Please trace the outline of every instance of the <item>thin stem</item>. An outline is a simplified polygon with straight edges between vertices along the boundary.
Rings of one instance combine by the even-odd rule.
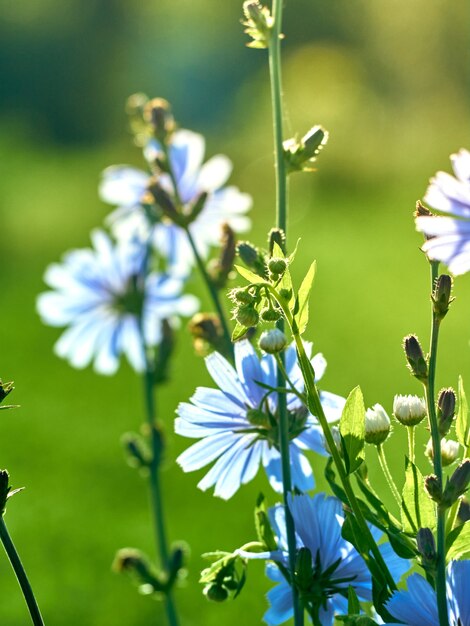
[[[169,552],[164,519],[163,502],[160,480],[160,474],[162,443],[162,436],[156,418],[156,406],[154,394],[154,374],[153,369],[148,358],[146,358],[146,369],[144,375],[144,392],[147,423],[150,430],[150,436],[152,448],[152,458],[149,467],[149,480],[154,521],[155,527],[157,548],[159,551],[161,564],[164,569],[168,571],[169,565]],[[171,591],[170,589],[165,595],[165,602],[168,621],[171,626],[178,626],[178,618]]]
[[[225,349],[227,356],[233,358],[233,347],[231,339],[231,335],[226,318],[225,312],[219,297],[219,293],[209,275],[202,259],[198,251],[193,237],[188,227],[185,230],[199,270],[209,292],[211,297],[222,327],[224,337]]]
[[[17,551],[9,534],[2,515],[0,519],[0,538],[16,576],[22,591],[31,617],[32,623],[36,626],[45,626],[42,617],[30,583]]]
[[[415,464],[415,427],[413,426],[407,426],[408,441],[409,455],[410,461]]]
[[[383,446],[380,444],[376,446],[380,465],[388,484],[391,491],[398,505],[399,509],[401,508],[401,497],[390,472],[386,458],[384,453]]]
[[[287,304],[280,298],[272,287],[268,287],[282,309],[285,317],[290,327],[296,346],[299,362],[304,380],[307,393],[308,407],[311,413],[316,416],[319,422],[348,500],[362,534],[366,539],[369,545],[369,549],[383,573],[391,591],[397,590],[397,586],[370,531],[351,484],[350,478],[347,474],[320,401],[319,394],[315,384],[313,368],[306,354],[304,346],[296,324]]]
[[[283,145],[283,128],[281,72],[281,36],[283,0],[273,0],[273,9],[272,13],[274,22],[269,47],[269,63],[273,124],[275,159],[276,191],[276,224],[286,235],[287,225],[287,181]],[[279,447],[281,456],[283,491],[286,521],[286,529],[289,557],[289,565],[292,582],[292,594],[295,626],[304,626],[304,611],[300,606],[298,594],[294,579],[295,574],[296,542],[294,521],[289,508],[289,494],[292,490],[290,460],[290,443],[286,393],[278,393],[279,431]],[[278,387],[285,388],[286,382],[284,362],[284,354],[281,354],[277,374]],[[280,330],[284,331],[284,320],[280,319],[277,326]]]
[[[433,448],[433,458],[434,472],[442,489],[443,481],[441,446],[441,440],[436,412],[435,395],[435,381],[437,361],[437,354],[440,322],[433,309],[432,320],[427,383],[424,384],[428,411],[428,416]],[[438,505],[437,516],[437,538],[436,591],[440,626],[449,626],[446,587],[446,568],[445,559],[446,549],[445,532],[446,510]],[[434,288],[434,284],[438,274],[439,262],[431,262],[431,292]]]

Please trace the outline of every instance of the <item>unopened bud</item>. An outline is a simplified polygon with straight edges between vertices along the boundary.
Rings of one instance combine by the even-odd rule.
[[[279,228],[272,228],[268,235],[268,246],[269,254],[272,255],[274,250],[274,244],[276,243],[284,253],[285,252],[286,238],[285,234],[283,230]]]
[[[416,537],[418,550],[422,556],[423,564],[424,565],[429,567],[435,565],[437,556],[435,542],[434,537],[432,531],[428,528],[421,528],[418,532]]]
[[[292,297],[292,289],[282,288],[279,290],[279,294],[281,298],[287,302],[289,302]]]
[[[455,391],[451,388],[447,389],[443,389],[439,392],[438,401],[438,408],[437,413],[439,428],[439,433],[442,438],[449,432],[455,414],[456,398]]]
[[[466,497],[463,497],[460,503],[458,511],[458,520],[463,524],[469,521],[470,521],[470,503]]]
[[[266,277],[266,268],[263,254],[250,242],[245,241],[237,243],[237,253],[245,265],[255,272],[255,273],[264,278]]]
[[[428,373],[428,369],[426,360],[419,342],[415,335],[408,335],[404,340],[404,349],[411,373],[419,380],[423,382],[427,382]]]
[[[253,306],[249,304],[244,304],[234,310],[234,318],[243,326],[247,327],[247,328],[256,326],[259,321],[259,314]]]
[[[193,203],[189,206],[189,210],[187,216],[187,222],[188,224],[195,221],[204,208],[208,197],[208,194],[205,190],[198,195]]]
[[[465,459],[455,470],[446,485],[443,496],[443,504],[448,507],[452,506],[454,502],[466,492],[470,483],[470,459]]]
[[[433,309],[436,316],[439,320],[443,319],[447,313],[450,305],[453,300],[451,296],[452,288],[452,279],[449,275],[443,274],[437,278],[432,295]]]
[[[226,588],[221,585],[217,583],[211,583],[204,587],[203,592],[207,599],[211,601],[218,602],[222,602],[227,600],[229,594]]]
[[[186,219],[182,221],[183,216],[178,213],[173,200],[166,190],[163,189],[159,183],[157,178],[152,178],[148,185],[148,190],[156,204],[169,219],[177,224],[186,223]]]
[[[273,322],[277,321],[280,317],[280,315],[279,311],[278,311],[272,307],[267,307],[262,309],[260,315],[262,320],[268,322]]]
[[[0,403],[5,399],[7,395],[9,395],[14,388],[14,384],[12,381],[5,383],[3,383],[0,379]]]
[[[390,419],[385,410],[380,404],[376,404],[371,408],[367,409],[365,417],[365,441],[370,444],[379,445],[385,441],[389,435],[391,426]]]
[[[393,408],[393,413],[398,422],[406,426],[415,426],[421,422],[426,417],[427,413],[426,404],[424,399],[414,395],[396,395],[394,399]]]
[[[251,294],[247,288],[235,288],[230,291],[229,294],[230,299],[234,302],[244,304],[252,304],[255,300],[254,296]]]
[[[247,410],[246,416],[249,423],[254,426],[267,427],[270,425],[269,416],[265,412],[260,409],[256,408],[252,408]]]
[[[424,478],[424,487],[431,499],[440,504],[442,497],[442,486],[440,481],[436,475],[429,475]]]
[[[432,216],[432,212],[428,209],[418,200],[416,203],[416,209],[414,215],[414,217]]]
[[[269,260],[268,265],[268,270],[274,274],[282,275],[285,271],[287,267],[287,264],[285,260],[281,258],[274,257]]]
[[[195,348],[198,353],[203,354],[209,352],[209,347],[222,352],[223,332],[221,326],[219,317],[215,314],[209,313],[198,313],[193,316],[188,325],[189,330],[193,338]]]
[[[233,264],[235,259],[236,248],[235,243],[235,236],[234,232],[228,224],[222,224],[222,231],[220,255],[218,259],[213,259],[208,266],[208,272],[214,285],[219,289],[222,289],[226,284],[230,274],[233,268]]]
[[[263,332],[260,337],[259,341],[259,345],[260,349],[269,354],[275,354],[280,352],[285,349],[287,343],[287,339],[284,333],[276,328],[271,330]]]
[[[452,440],[448,440],[444,438],[440,441],[441,451],[442,465],[447,466],[451,464],[457,460],[459,451],[459,446],[458,442]],[[432,439],[430,439],[426,447],[425,452],[432,462],[434,459],[434,451]]]
[[[151,125],[154,134],[157,139],[162,140],[166,139],[175,129],[175,122],[171,110],[170,104],[165,99],[159,98],[155,98],[146,103],[144,110],[144,120]]]

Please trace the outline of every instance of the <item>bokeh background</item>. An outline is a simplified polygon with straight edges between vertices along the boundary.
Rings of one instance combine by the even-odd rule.
[[[43,288],[43,269],[70,248],[87,246],[89,230],[100,224],[109,210],[96,196],[100,171],[112,163],[140,164],[140,153],[132,145],[123,106],[128,95],[139,90],[170,99],[181,125],[206,134],[208,155],[224,151],[236,164],[231,181],[254,196],[253,239],[262,244],[273,219],[272,139],[265,52],[246,49],[241,24],[241,0],[142,0],[30,0],[26,2],[0,2],[1,378],[17,383],[12,400],[22,408],[1,414],[0,465],[11,471],[13,486],[27,486],[8,506],[7,521],[32,580],[48,626],[147,626],[164,623],[162,605],[138,594],[128,580],[109,571],[116,548],[134,546],[154,554],[145,482],[124,463],[119,438],[124,431],[137,429],[142,419],[140,381],[125,363],[114,378],[97,377],[91,370],[75,371],[51,353],[59,332],[42,326],[35,312],[35,297]],[[294,0],[286,2],[284,57],[286,134],[302,133],[319,122],[332,132],[316,175],[298,175],[291,184],[290,242],[302,237],[294,273],[299,279],[313,255],[320,264],[311,304],[312,320],[308,335],[330,363],[323,387],[345,395],[360,383],[368,406],[380,401],[390,412],[393,394],[421,391],[405,369],[400,340],[410,331],[428,341],[429,303],[428,270],[412,220],[413,203],[424,194],[428,178],[439,169],[449,169],[448,154],[470,144],[469,11],[466,1],[347,0]],[[188,443],[171,435],[175,406],[209,379],[182,329],[172,380],[158,401],[168,428],[168,457],[164,477],[171,540],[184,539],[192,546],[187,585],[177,593],[184,625],[258,623],[266,606],[262,565],[253,565],[245,591],[233,604],[213,605],[204,599],[197,581],[202,552],[218,548],[232,549],[253,537],[252,508],[260,489],[274,499],[262,474],[226,504],[195,488],[202,473],[184,476],[172,461]],[[456,301],[444,325],[438,372],[438,385],[456,385],[459,372],[470,381],[470,278],[456,280]],[[0,622],[9,626],[28,624],[28,616],[5,558],[0,559]],[[400,483],[406,442],[398,427],[386,449]],[[393,504],[370,453],[371,478],[385,501]],[[207,303],[205,291],[196,276],[187,287]],[[322,461],[314,460],[321,489]]]

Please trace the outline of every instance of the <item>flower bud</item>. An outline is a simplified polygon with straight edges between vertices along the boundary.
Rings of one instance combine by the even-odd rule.
[[[414,213],[414,217],[431,216],[434,214],[428,209],[418,200],[416,203],[416,209]]]
[[[447,507],[452,506],[456,500],[467,491],[470,483],[470,459],[465,459],[455,470],[446,485],[443,496],[443,505]]]
[[[155,203],[168,218],[176,224],[183,225],[186,223],[185,218],[178,213],[173,200],[166,190],[162,188],[157,178],[154,177],[150,179],[148,186],[148,190],[152,197]]]
[[[415,426],[421,422],[426,417],[427,413],[425,400],[414,395],[396,395],[394,399],[393,408],[393,413],[398,422],[406,426]]]
[[[255,426],[268,427],[270,424],[269,420],[269,416],[265,412],[258,408],[251,408],[247,410],[246,416],[249,423]]]
[[[292,297],[292,289],[282,288],[279,291],[279,296],[280,294],[281,298],[287,302],[289,302]]]
[[[245,265],[254,271],[255,273],[264,278],[266,277],[266,269],[264,257],[260,251],[254,245],[246,241],[244,242],[239,242],[236,249],[237,253]]]
[[[458,511],[458,518],[459,522],[463,524],[469,521],[470,521],[470,503],[466,497],[463,497],[460,503],[460,505]]]
[[[389,417],[383,407],[379,404],[375,404],[372,408],[367,409],[365,417],[365,442],[375,445],[380,445],[386,440],[390,432],[391,425]]]
[[[151,125],[154,134],[157,139],[162,140],[166,139],[175,129],[175,124],[170,105],[164,98],[154,98],[145,104],[144,111],[144,120]]]
[[[0,379],[0,404],[4,400],[9,393],[14,389],[14,384],[12,381],[5,383],[3,383]]]
[[[287,265],[285,259],[276,257],[274,257],[269,260],[268,264],[268,268],[271,273],[281,275],[286,271]]]
[[[283,230],[279,228],[273,228],[269,231],[268,238],[268,246],[269,254],[272,256],[275,242],[279,246],[282,251],[285,252],[286,236]]]
[[[408,335],[404,340],[404,349],[411,373],[419,380],[423,382],[427,382],[428,372],[427,363],[417,337],[414,335]]]
[[[440,320],[444,318],[448,311],[450,305],[454,298],[451,297],[452,285],[452,278],[448,275],[444,274],[439,276],[436,280],[432,294],[433,308],[436,317]]]
[[[455,414],[456,398],[455,391],[451,388],[447,389],[443,389],[439,392],[438,401],[438,408],[437,413],[439,428],[439,433],[442,438],[449,432]]]
[[[442,487],[440,481],[436,475],[429,475],[424,478],[424,485],[425,489],[432,500],[439,504],[442,498]]]
[[[222,602],[227,600],[229,594],[226,588],[221,585],[217,583],[210,583],[204,587],[203,592],[207,599],[211,601],[218,602]]]
[[[235,309],[234,313],[234,317],[239,324],[248,328],[252,327],[257,325],[259,321],[259,315],[255,308],[250,304],[244,304]]]
[[[287,343],[287,339],[284,333],[280,330],[276,328],[262,333],[259,340],[259,345],[260,349],[269,354],[275,354],[280,352],[285,349]]]
[[[447,440],[443,438],[440,443],[441,447],[441,451],[442,465],[447,466],[451,464],[457,460],[459,451],[459,446],[458,442],[451,440]],[[434,458],[434,452],[432,439],[430,439],[427,444],[425,452],[432,462]]]
[[[253,39],[247,46],[255,48],[268,48],[273,24],[273,19],[268,8],[262,5],[256,0],[246,0],[243,5],[243,11],[246,19],[243,23],[246,27],[245,32]]]
[[[221,326],[219,317],[215,314],[209,313],[198,313],[193,316],[188,325],[188,329],[192,336],[195,349],[198,354],[206,354],[212,348],[222,352],[223,332]]]
[[[286,158],[288,172],[305,171],[314,171],[313,165],[319,152],[327,142],[329,133],[320,126],[316,125],[307,132],[301,140],[294,138],[286,140],[283,144],[285,160]]]
[[[9,474],[7,470],[0,470],[0,515],[4,515],[7,500],[9,496],[11,489],[9,482]]]
[[[428,528],[420,528],[418,531],[416,539],[417,539],[417,544],[418,550],[422,557],[423,565],[428,567],[435,565],[437,556],[435,542],[434,537],[432,531]]]
[[[187,216],[187,225],[195,221],[204,208],[208,197],[208,194],[205,190],[198,195],[194,201],[190,206]]]
[[[262,320],[266,321],[267,322],[273,322],[277,321],[280,317],[280,313],[275,309],[272,307],[267,307],[262,309],[260,315]]]

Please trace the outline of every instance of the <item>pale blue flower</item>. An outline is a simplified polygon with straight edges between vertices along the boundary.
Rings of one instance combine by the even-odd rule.
[[[220,353],[213,353],[206,358],[207,370],[220,389],[199,387],[189,403],[180,403],[174,429],[179,435],[201,439],[181,454],[177,460],[185,472],[197,470],[216,460],[215,464],[199,483],[198,488],[205,490],[215,485],[214,495],[228,500],[242,485],[254,478],[262,463],[272,486],[277,492],[282,490],[281,458],[278,449],[278,432],[277,423],[278,394],[268,390],[258,383],[277,388],[275,357],[271,355],[265,355],[260,359],[249,341],[243,340],[235,343],[235,369]],[[314,482],[311,466],[302,451],[309,449],[325,455],[321,430],[315,418],[310,415],[301,399],[293,393],[288,393],[287,398],[291,444],[290,449],[292,482],[301,491],[313,490]],[[292,344],[286,351],[286,370],[293,385],[298,392],[303,392],[303,381],[294,346]],[[321,392],[321,401],[328,419],[333,422],[339,419],[345,400],[339,396],[326,392]],[[323,375],[326,363],[322,355],[318,354],[311,360],[318,380]],[[311,344],[306,344],[307,352],[311,354]]]
[[[407,583],[408,590],[395,592],[391,599],[387,602],[386,608],[395,619],[399,620],[399,624],[403,624],[407,626],[439,626],[439,622],[436,593],[430,584],[419,574],[413,574],[408,578]],[[470,560],[451,561],[447,568],[447,591],[449,626],[470,626]],[[397,623],[392,626],[399,626]]]
[[[451,156],[451,160],[456,178],[444,172],[438,172],[431,181],[426,193],[424,200],[429,206],[447,215],[420,216],[416,218],[417,229],[425,234],[429,238],[422,248],[429,258],[445,263],[454,275],[462,274],[470,270],[470,152],[463,149]]]
[[[224,187],[232,168],[230,160],[222,155],[215,155],[203,165],[205,142],[202,135],[182,129],[173,134],[169,148],[169,158],[176,181],[178,196],[184,206],[193,202],[205,191],[208,195],[203,209],[189,228],[201,256],[206,259],[210,247],[220,245],[221,226],[226,222],[236,233],[248,230],[251,222],[245,214],[251,208],[251,197],[232,186]],[[107,218],[115,236],[119,239],[138,236],[146,240],[150,233],[150,225],[144,206],[146,202],[151,202],[147,195],[147,186],[150,179],[150,174],[132,167],[123,165],[110,167],[104,171],[100,189],[101,198],[106,202],[119,207]],[[168,259],[173,271],[187,273],[194,260],[187,236],[183,229],[164,218],[153,227],[152,237],[156,248]],[[156,159],[161,155],[161,147],[157,141],[151,140],[144,151],[151,170]],[[171,195],[176,194],[169,174],[161,173],[158,178],[160,185]]]
[[[307,495],[294,496],[289,498],[289,507],[295,524],[297,548],[308,548],[312,556],[313,576],[310,587],[320,594],[321,604],[319,611],[320,622],[324,626],[332,626],[335,614],[347,614],[347,594],[348,586],[352,586],[360,599],[368,601],[372,600],[372,583],[370,573],[363,559],[353,546],[341,536],[341,528],[344,521],[344,515],[341,502],[336,498],[319,494],[314,497]],[[267,596],[271,606],[265,614],[264,619],[269,625],[276,626],[285,622],[293,616],[292,589],[277,566],[270,562],[267,566],[267,576],[279,584],[269,591]],[[278,505],[269,511],[272,527],[278,539],[279,552],[262,554],[288,568],[287,542],[284,505]],[[409,562],[398,557],[388,542],[380,544],[379,549],[393,577],[397,582],[409,568]],[[308,599],[309,591],[305,589],[303,595],[307,610],[312,610],[312,600]],[[377,528],[369,526],[376,541],[380,540],[382,533]]]
[[[39,295],[36,306],[42,319],[48,325],[67,328],[54,347],[57,355],[68,360],[73,367],[84,368],[93,360],[96,372],[111,375],[118,369],[120,353],[124,353],[135,370],[143,371],[145,363],[140,327],[141,314],[146,346],[156,346],[161,338],[161,324],[164,319],[174,320],[177,315],[189,316],[199,308],[197,299],[189,295],[181,295],[183,284],[181,279],[153,272],[143,277],[145,249],[142,245],[127,241],[114,245],[106,233],[96,230],[91,236],[94,249],[75,250],[66,254],[62,263],[48,266],[44,279],[53,290]]]

